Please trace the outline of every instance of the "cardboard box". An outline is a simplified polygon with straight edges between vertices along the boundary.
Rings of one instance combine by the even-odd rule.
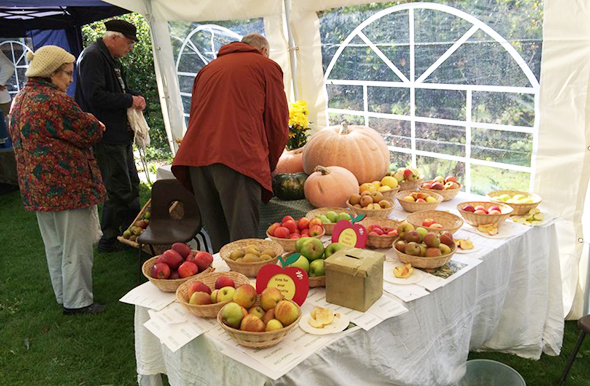
[[[385,257],[383,253],[355,248],[340,250],[325,260],[326,281],[326,301],[335,304],[364,312],[383,295],[383,268]]]

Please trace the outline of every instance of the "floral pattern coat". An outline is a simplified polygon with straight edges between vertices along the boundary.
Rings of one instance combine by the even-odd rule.
[[[39,78],[31,78],[14,100],[11,111],[9,129],[14,148],[20,189],[25,209],[29,211],[54,212],[88,207],[103,202],[107,197],[101,174],[91,148],[102,136],[103,131],[99,121],[93,116],[82,111],[73,99],[50,82]]]

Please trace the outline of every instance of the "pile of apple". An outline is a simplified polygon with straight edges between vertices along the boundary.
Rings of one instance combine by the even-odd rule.
[[[414,229],[413,225],[405,221],[398,226],[398,233],[399,237],[394,243],[394,247],[400,252],[411,256],[432,257],[442,256],[451,253],[455,245],[452,233],[448,232],[444,232],[440,235],[434,232],[430,232],[421,226]]]
[[[462,206],[462,210],[476,214],[484,214],[493,215],[502,214],[501,208],[500,207],[495,205],[490,207],[486,209],[484,206],[479,205],[477,206],[467,205],[463,207]]]
[[[202,272],[211,266],[213,259],[212,255],[206,252],[200,251],[191,251],[190,247],[184,243],[174,243],[171,249],[165,251],[157,258],[156,263],[151,269],[150,274],[152,278],[159,279],[175,279],[184,278],[196,275],[197,273]]]
[[[423,182],[421,188],[425,189],[442,190],[459,189],[460,186],[455,175],[449,175],[444,178],[441,176],[436,177],[432,180]]]
[[[253,244],[247,246],[244,248],[237,248],[230,254],[229,258],[237,262],[257,262],[270,260],[276,257],[275,251],[271,248],[269,248],[262,250],[257,246]]]
[[[285,300],[283,295],[277,288],[271,287],[264,289],[260,296],[260,306],[255,306],[257,295],[256,289],[248,284],[244,284],[236,289],[233,297],[233,301],[225,305],[220,311],[222,321],[226,326],[244,331],[253,332],[259,332],[279,330],[291,324],[297,320],[300,314],[300,308],[294,303],[288,300]]]
[[[349,199],[349,203],[356,208],[363,209],[379,210],[383,209],[387,209],[392,207],[392,203],[385,199],[382,192],[376,191],[370,191],[366,190],[359,194],[355,194],[351,195]]]
[[[402,198],[402,200],[407,202],[424,203],[436,203],[437,201],[438,200],[428,193],[424,192],[413,192]]]
[[[195,281],[190,283],[188,290],[188,294],[189,304],[198,305],[205,305],[218,303],[232,300],[236,290],[235,288],[235,284],[232,278],[227,276],[220,276],[216,281],[214,285],[214,291],[207,285],[201,281]]]
[[[149,210],[144,213],[142,220],[138,220],[134,223],[126,230],[123,233],[122,237],[131,241],[136,241],[137,237],[146,229],[149,224],[151,213]]]
[[[521,204],[528,203],[534,203],[535,201],[529,196],[522,194],[516,194],[512,196],[506,193],[495,197],[490,198],[493,201],[508,203],[517,203]]]
[[[303,217],[296,221],[292,216],[285,216],[280,223],[276,222],[270,225],[267,229],[267,234],[274,237],[286,239],[298,239],[302,237],[314,237],[323,234],[324,230],[322,223],[322,220],[316,217],[310,220],[305,217]]]
[[[442,225],[436,222],[437,221],[431,218],[427,218],[423,220],[422,225],[424,227],[432,228],[437,229],[442,229],[443,227]]]
[[[397,180],[398,184],[408,181],[416,181],[422,178],[419,173],[415,168],[411,167],[403,168],[403,167],[396,170],[397,171],[392,171],[387,174],[390,176],[392,176]]]
[[[329,211],[324,214],[322,214],[315,217],[321,220],[322,224],[327,224],[336,223],[341,220],[351,221],[351,216],[350,214],[346,212],[342,212],[338,213],[334,211]]]
[[[398,235],[398,231],[392,227],[387,226],[383,226],[376,224],[372,224],[368,226],[368,229],[369,235],[378,236],[396,236]]]
[[[366,190],[371,191],[375,191],[386,192],[398,188],[399,184],[397,179],[389,175],[385,175],[380,181],[376,181],[364,183],[359,186],[359,194]]]
[[[324,260],[331,255],[344,247],[344,245],[337,243],[332,243],[325,247],[320,239],[307,237],[303,237],[295,242],[295,251],[300,253],[299,259],[289,265],[303,269],[307,273],[309,277],[316,277],[325,276],[325,269]]]

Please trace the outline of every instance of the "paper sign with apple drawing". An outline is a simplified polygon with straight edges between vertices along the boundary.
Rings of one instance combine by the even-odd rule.
[[[259,294],[268,286],[278,288],[286,298],[292,300],[300,306],[305,302],[309,289],[309,279],[307,274],[303,269],[296,267],[284,267],[296,261],[301,254],[295,252],[284,259],[279,255],[278,257],[281,262],[282,266],[276,265],[266,265],[259,271],[256,280],[256,289]]]
[[[332,235],[332,243],[339,243],[348,246],[362,249],[365,248],[368,236],[368,233],[365,227],[357,223],[363,219],[364,219],[365,215],[360,215],[355,217],[349,221],[345,220],[341,220],[336,223]]]

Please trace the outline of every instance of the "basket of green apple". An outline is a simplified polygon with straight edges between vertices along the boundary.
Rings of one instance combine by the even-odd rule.
[[[495,190],[487,194],[491,201],[503,203],[513,208],[512,216],[519,216],[528,214],[530,210],[537,207],[542,200],[540,196],[536,194],[517,190]]]
[[[352,216],[350,211],[348,208],[336,207],[325,207],[312,210],[306,214],[306,218],[310,220],[316,217],[320,218],[320,219],[325,230],[325,235],[331,235],[335,226],[338,221],[343,220],[350,221]]]
[[[233,299],[236,289],[245,284],[250,284],[249,278],[241,273],[229,271],[231,272],[213,272],[202,277],[190,280],[180,285],[176,291],[176,299],[181,304],[189,311],[198,317],[207,318],[216,318],[219,311],[222,307]]]
[[[426,268],[437,268],[443,266],[449,262],[456,251],[456,247],[452,233],[448,232],[439,233],[435,232],[430,232],[422,227],[415,228],[409,223],[405,221],[399,225],[398,230],[399,236],[394,242],[394,249],[399,259],[406,264],[410,263],[413,267]]]
[[[223,246],[219,252],[221,258],[232,270],[249,277],[256,277],[261,268],[266,265],[278,263],[278,256],[283,253],[283,249],[280,244],[272,240],[256,239],[242,239],[230,243]]]
[[[295,252],[285,253],[284,258],[285,260],[295,253],[299,254],[298,259],[287,266],[297,267],[302,269],[308,274],[310,287],[325,287],[325,269],[324,260],[331,255],[344,247],[344,245],[339,243],[332,243],[326,246],[320,240],[315,238],[303,237],[296,241],[295,248]]]
[[[294,302],[284,298],[283,294],[277,289],[273,287],[266,287],[258,297],[254,288],[250,286],[252,290],[247,291],[246,286],[240,295],[236,292],[232,301],[222,307],[217,315],[218,323],[227,334],[240,345],[247,347],[260,349],[270,347],[280,343],[299,322],[301,318],[301,308]]]

